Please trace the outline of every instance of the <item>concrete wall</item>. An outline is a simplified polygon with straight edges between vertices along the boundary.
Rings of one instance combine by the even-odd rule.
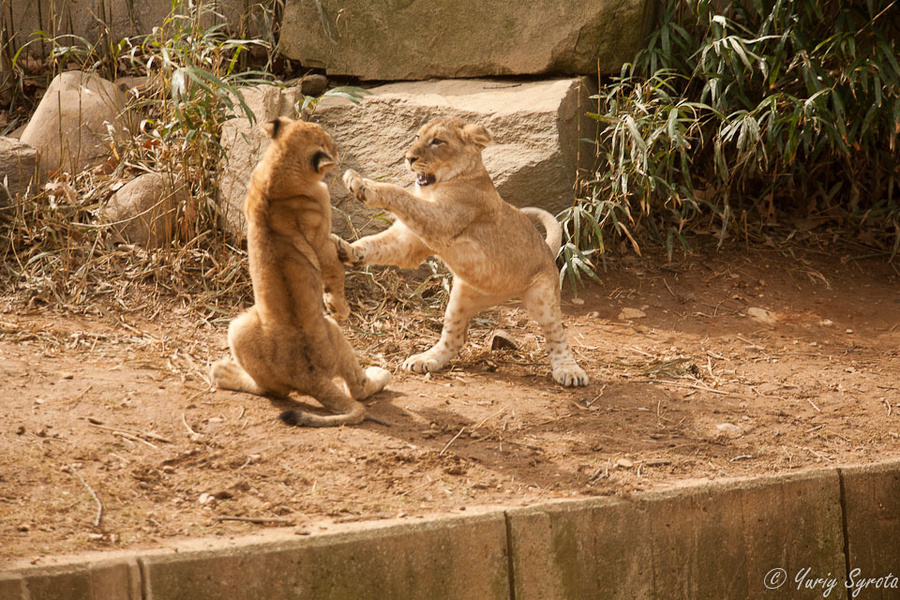
[[[230,542],[215,549],[126,553],[99,561],[76,562],[54,567],[28,567],[0,572],[0,597],[4,600],[192,600],[383,599],[632,599],[847,599],[886,599],[900,596],[900,461],[862,467],[839,468],[782,476],[701,484],[619,498],[561,501],[523,509],[478,511],[472,515],[397,522],[345,525],[341,531],[303,536],[273,533],[267,541]]]

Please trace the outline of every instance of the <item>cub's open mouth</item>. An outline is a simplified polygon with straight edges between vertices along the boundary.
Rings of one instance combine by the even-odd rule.
[[[433,184],[435,181],[435,175],[428,173],[418,173],[417,176],[416,183],[420,186],[427,186]]]

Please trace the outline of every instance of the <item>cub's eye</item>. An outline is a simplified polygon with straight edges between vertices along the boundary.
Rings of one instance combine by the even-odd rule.
[[[444,141],[438,138],[434,138],[430,143],[431,146],[438,146],[445,143]]]

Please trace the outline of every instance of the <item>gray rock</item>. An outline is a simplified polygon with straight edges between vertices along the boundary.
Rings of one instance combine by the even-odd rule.
[[[578,97],[581,84],[578,79],[559,79],[545,81],[514,83],[492,80],[453,80],[391,84],[373,88],[360,107],[342,99],[327,98],[320,103],[313,117],[335,138],[339,153],[339,165],[327,179],[334,203],[334,230],[347,238],[366,228],[381,229],[386,223],[372,219],[377,213],[351,198],[340,181],[340,175],[350,167],[367,177],[387,180],[403,185],[413,184],[403,158],[419,127],[436,116],[456,116],[486,125],[494,135],[495,143],[483,151],[484,162],[503,198],[517,206],[540,206],[555,214],[571,203],[577,166],[577,141],[588,134],[578,132]],[[220,170],[219,200],[228,230],[237,235],[243,231],[242,207],[249,177],[269,142],[265,135],[245,119],[233,119],[223,129],[222,142],[226,157]],[[280,115],[296,118],[296,102],[301,98],[296,88],[283,89],[263,85],[243,94],[260,123]]]
[[[174,229],[179,206],[184,206],[190,195],[185,185],[177,176],[161,173],[149,173],[140,176],[129,182],[115,192],[108,202],[103,215],[104,220],[112,225],[126,241],[149,249],[162,247],[170,243],[174,235]]]
[[[20,196],[24,196],[32,192],[36,192],[41,180],[38,153],[36,149],[13,138],[0,137],[0,207],[8,206]]]
[[[413,183],[403,157],[420,126],[438,116],[454,116],[487,126],[494,135],[494,144],[483,150],[483,160],[501,196],[516,206],[538,206],[555,214],[572,203],[576,176],[578,139],[589,135],[578,131],[578,97],[581,84],[576,78],[517,83],[492,80],[451,80],[390,84],[374,88],[360,108],[345,102],[322,101],[314,117],[335,138],[342,160],[335,172],[335,179],[349,167],[366,176],[408,186]],[[374,212],[351,198],[338,179],[332,187],[336,231],[344,236],[351,226],[357,229],[370,222]]]
[[[398,2],[371,2],[367,0],[285,0],[279,49],[285,56],[299,61],[306,67],[327,69],[329,75],[351,75],[370,80],[421,80],[431,78],[482,77],[531,74],[570,74],[617,73],[624,62],[631,61],[644,42],[658,0],[585,0],[581,2],[560,2],[556,0],[530,0],[524,3],[501,6],[490,2],[437,2],[422,0],[402,0]]]
[[[104,38],[117,42],[126,37],[150,35],[154,27],[163,26],[173,9],[173,0],[144,0],[112,3],[108,0],[58,0],[54,3],[47,0],[17,0],[3,3],[3,15],[8,21],[12,38],[11,47],[19,48],[29,43],[23,50],[23,56],[43,56],[51,47],[50,42],[35,33],[39,31],[52,31],[54,38],[59,45],[73,44],[82,45],[70,37],[82,38],[91,44],[104,43]],[[245,0],[219,0],[214,3],[203,3],[201,22],[205,27],[226,23],[229,30],[239,39],[263,38],[272,41],[272,15],[263,2],[249,3]],[[182,15],[190,11],[185,8],[189,3],[178,1],[176,13]],[[190,3],[195,6],[202,3]]]
[[[21,141],[34,147],[40,152],[42,168],[47,172],[65,171],[76,173],[109,154],[110,142],[123,134],[123,128],[130,125],[124,117],[123,112],[126,102],[125,90],[95,74],[70,71],[61,74],[54,78],[22,134]]]

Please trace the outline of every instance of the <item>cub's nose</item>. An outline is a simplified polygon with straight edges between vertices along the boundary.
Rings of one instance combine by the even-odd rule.
[[[408,162],[411,167],[418,159],[418,157],[411,155],[407,154],[406,159]]]

